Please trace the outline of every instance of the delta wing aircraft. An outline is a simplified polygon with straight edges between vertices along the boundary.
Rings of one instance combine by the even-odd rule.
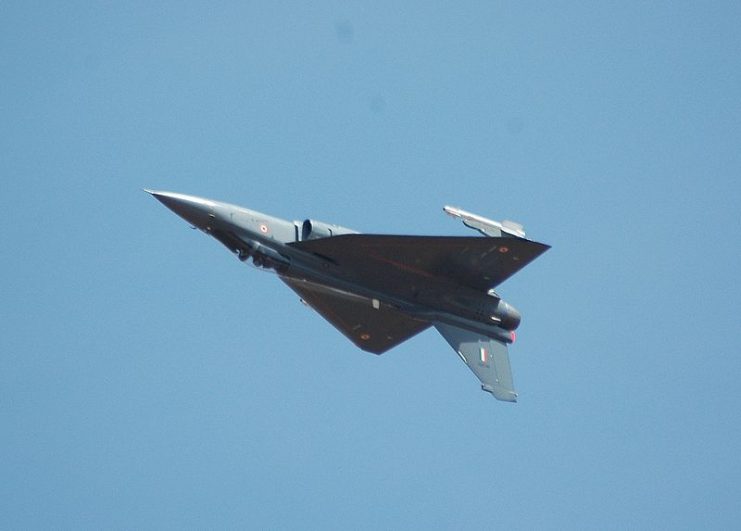
[[[486,237],[417,236],[362,234],[347,228],[310,219],[301,222],[284,220],[245,208],[221,202],[178,193],[145,190],[193,226],[218,240],[242,261],[252,260],[254,266],[272,270],[309,306],[314,309],[362,350],[380,355],[431,326],[436,328],[481,382],[481,388],[500,400],[514,402],[518,399],[513,386],[508,350],[521,319],[520,313],[497,294],[493,289],[546,251],[549,246],[525,238],[523,227],[513,222],[496,222],[454,207],[444,207],[444,211]]]

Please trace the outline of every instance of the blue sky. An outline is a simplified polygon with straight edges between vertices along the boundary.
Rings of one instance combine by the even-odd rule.
[[[737,2],[625,2],[607,3],[437,2],[208,3],[6,2],[0,6],[0,203],[5,214],[0,267],[0,528],[347,528],[685,529],[734,527],[739,520],[738,487],[741,476],[739,283],[741,175],[741,9]],[[493,401],[442,339],[430,330],[379,358],[359,351],[275,278],[246,266],[142,192],[144,186],[211,197],[291,219],[313,217],[368,232],[471,235],[440,210],[450,203],[495,219],[512,218],[553,248],[499,289],[525,316],[511,355],[519,404]]]

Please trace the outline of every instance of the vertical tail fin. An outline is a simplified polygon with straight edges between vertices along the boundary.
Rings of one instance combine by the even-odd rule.
[[[516,402],[517,394],[513,388],[512,376],[507,344],[473,332],[441,323],[434,323],[435,327],[482,383],[482,390],[489,392],[496,398],[503,401]]]

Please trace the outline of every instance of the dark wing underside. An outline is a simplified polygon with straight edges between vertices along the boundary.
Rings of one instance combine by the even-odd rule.
[[[351,271],[356,279],[370,286],[396,286],[403,291],[411,276],[423,281],[451,283],[485,291],[503,282],[548,249],[548,245],[524,239],[514,238],[501,238],[373,235],[369,234],[351,234],[319,239],[296,242],[289,245],[328,259],[347,271]]]
[[[415,319],[385,304],[365,298],[305,281],[282,277],[280,278],[308,304],[360,348],[371,353],[380,354],[386,351],[429,327],[431,323]]]

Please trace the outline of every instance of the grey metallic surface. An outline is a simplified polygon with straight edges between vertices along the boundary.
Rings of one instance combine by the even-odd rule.
[[[497,399],[505,401],[516,402],[517,395],[514,391],[507,344],[497,340],[441,323],[436,323],[435,327],[482,383],[482,390],[489,392]]]

